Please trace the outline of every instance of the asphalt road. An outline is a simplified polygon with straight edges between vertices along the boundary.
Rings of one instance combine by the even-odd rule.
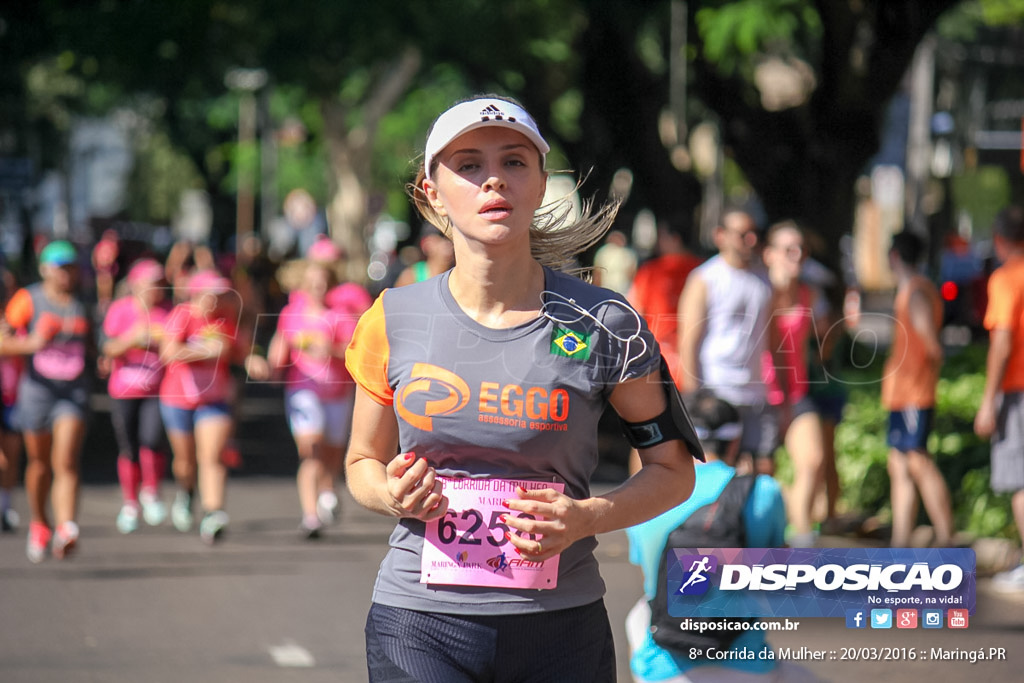
[[[358,508],[345,496],[342,522],[317,543],[299,538],[297,506],[291,480],[277,477],[242,477],[230,483],[231,531],[222,545],[208,549],[195,534],[182,535],[168,525],[122,536],[113,527],[119,503],[116,485],[91,484],[82,491],[82,546],[74,559],[31,566],[25,558],[22,534],[0,536],[0,679],[6,683],[63,681],[116,683],[192,681],[196,682],[365,681],[362,626],[376,569],[383,555],[391,523]],[[801,662],[828,681],[1017,681],[1024,662],[1024,596],[1011,599],[995,597],[981,580],[978,611],[964,631],[850,631],[840,619],[803,619],[796,631],[771,634],[774,646],[836,653],[836,659]],[[606,600],[616,637],[621,681],[629,680],[623,619],[640,592],[640,574],[627,560],[623,533],[602,536],[598,554],[609,591]],[[842,661],[842,648],[890,646],[930,652],[933,647],[962,651],[1006,647],[1004,661]]]
[[[233,518],[225,542],[211,549],[202,544],[196,533],[182,535],[167,524],[122,537],[113,526],[120,505],[103,413],[99,412],[83,458],[86,482],[81,497],[81,548],[71,560],[31,565],[24,555],[25,535],[0,534],[0,682],[196,683],[366,681],[362,629],[374,578],[393,524],[358,507],[344,494],[342,522],[316,543],[300,538],[297,529],[299,510],[291,476],[296,462],[276,400],[269,395],[247,402],[239,435],[246,466],[230,480],[227,509]],[[842,619],[802,619],[797,630],[770,634],[769,641],[777,648],[808,648],[825,659],[799,662],[827,681],[1020,681],[1024,663],[1024,596],[1004,597],[991,593],[986,579],[980,579],[977,611],[966,630],[849,631]],[[624,533],[602,535],[598,554],[608,591],[606,602],[615,632],[620,681],[630,681],[623,619],[642,591],[639,571],[628,563]],[[843,648],[853,649],[858,659],[884,647],[914,649],[916,661],[843,661]],[[1005,659],[973,663],[965,660],[935,661],[932,648],[963,657],[976,649],[1005,648]],[[15,505],[27,521],[24,496],[19,493]],[[849,545],[847,539],[832,539],[829,545]],[[603,471],[614,478],[614,464]]]

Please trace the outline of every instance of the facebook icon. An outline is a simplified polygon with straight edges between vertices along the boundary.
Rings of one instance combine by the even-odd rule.
[[[866,614],[865,610],[859,609],[846,609],[846,627],[860,629],[867,628],[866,618]]]

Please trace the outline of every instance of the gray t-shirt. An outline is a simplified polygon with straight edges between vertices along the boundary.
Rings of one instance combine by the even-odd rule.
[[[657,372],[660,356],[657,344],[642,319],[620,295],[546,268],[542,317],[509,329],[487,329],[465,314],[449,292],[448,272],[421,283],[385,291],[359,322],[345,360],[356,382],[381,404],[394,406],[399,426],[400,451],[423,457],[443,475],[564,482],[566,495],[578,499],[590,497],[589,480],[598,463],[597,425],[610,393],[619,382]],[[561,553],[557,587],[551,591],[420,584],[421,552],[426,525],[418,520],[401,519],[390,539],[390,549],[381,566],[372,598],[376,603],[409,609],[457,614],[526,613],[586,605],[604,596],[604,586],[594,557],[595,537],[584,538]]]

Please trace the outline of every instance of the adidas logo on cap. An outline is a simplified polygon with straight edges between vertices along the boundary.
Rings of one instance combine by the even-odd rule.
[[[435,156],[458,136],[477,127],[497,124],[514,128],[527,137],[541,153],[541,161],[543,166],[545,156],[551,149],[540,133],[535,123],[527,112],[514,102],[503,102],[488,98],[480,98],[456,104],[439,116],[429,132],[424,152],[424,166],[426,177],[431,178],[432,168],[435,164]]]
[[[511,123],[516,123],[516,117],[506,116],[500,108],[493,104],[490,104],[480,111],[481,121],[489,121],[492,117],[496,120],[506,120]]]

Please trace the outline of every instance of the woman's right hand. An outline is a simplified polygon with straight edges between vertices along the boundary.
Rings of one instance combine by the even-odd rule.
[[[425,458],[417,458],[414,452],[399,454],[387,464],[386,468],[388,501],[384,501],[395,516],[428,521],[442,516],[447,512],[449,500],[443,495],[441,482],[437,481],[434,468],[430,466]]]

